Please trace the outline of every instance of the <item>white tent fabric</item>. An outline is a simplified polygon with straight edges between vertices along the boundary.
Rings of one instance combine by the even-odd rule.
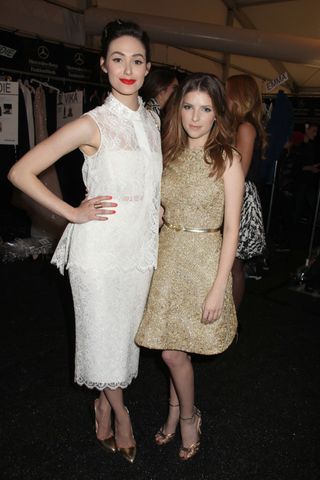
[[[190,70],[205,70],[216,74],[221,78],[228,74],[248,72],[260,79],[262,90],[265,84],[263,80],[272,80],[285,71],[290,79],[285,85],[287,91],[294,90],[303,93],[320,94],[320,2],[314,0],[199,0],[195,3],[184,0],[161,0],[161,2],[151,2],[147,0],[97,0],[93,1],[75,0],[54,1],[38,0],[0,0],[2,12],[0,26],[17,29],[47,38],[78,45],[98,46],[98,37],[102,25],[112,18],[118,17],[136,20],[146,28],[153,40],[153,60]]]

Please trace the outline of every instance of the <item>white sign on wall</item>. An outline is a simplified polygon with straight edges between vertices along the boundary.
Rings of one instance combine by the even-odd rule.
[[[83,91],[78,90],[71,92],[62,92],[57,95],[57,128],[59,128],[81,116],[83,112]]]
[[[286,82],[288,79],[289,78],[287,72],[284,72],[279,75],[279,76],[272,80],[268,81],[266,81],[266,89],[268,92],[273,90],[276,87]]]
[[[12,82],[0,81],[0,144],[5,145],[17,145],[18,141],[19,105],[18,101],[19,89],[18,82]]]

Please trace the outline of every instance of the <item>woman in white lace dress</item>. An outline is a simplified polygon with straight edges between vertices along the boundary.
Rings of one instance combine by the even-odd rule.
[[[160,136],[153,119],[137,94],[150,67],[148,36],[137,25],[116,20],[105,27],[102,38],[101,69],[108,74],[111,91],[104,104],[64,127],[26,154],[10,171],[9,178],[19,188],[43,205],[70,221],[51,260],[62,270],[68,268],[73,295],[76,323],[75,382],[100,390],[100,396],[95,402],[96,428],[97,437],[106,449],[113,452],[120,451],[127,460],[134,461],[136,450],[129,414],[123,403],[123,391],[138,374],[139,351],[134,339],[143,311],[157,255],[160,195],[159,190],[162,167]],[[84,155],[83,177],[89,195],[78,208],[74,208],[50,192],[36,177],[62,156],[79,147]],[[114,430],[112,424],[112,411],[114,415]]]

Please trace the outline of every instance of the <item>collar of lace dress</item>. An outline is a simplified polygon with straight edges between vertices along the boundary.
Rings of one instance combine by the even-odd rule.
[[[115,113],[123,118],[132,119],[138,119],[143,108],[143,102],[140,96],[139,98],[138,96],[139,108],[135,111],[126,106],[122,103],[111,93],[110,93],[106,99],[104,103],[110,110],[110,111]]]

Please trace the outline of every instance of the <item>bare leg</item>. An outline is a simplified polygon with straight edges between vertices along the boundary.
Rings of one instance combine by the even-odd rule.
[[[194,413],[194,375],[191,360],[187,353],[179,351],[164,351],[162,356],[169,369],[173,385],[180,404],[180,417],[187,420],[180,421],[180,427],[183,446],[187,447],[199,441],[199,435],[196,426],[197,419]],[[182,450],[180,456],[184,458],[185,454]]]
[[[241,259],[235,258],[232,269],[233,291],[233,298],[237,312],[239,308],[242,301],[245,289],[245,282],[244,263]]]
[[[114,412],[115,418],[115,435],[116,443],[119,448],[129,448],[135,445],[135,442],[132,430],[131,422],[129,414],[124,405],[123,400],[123,391],[120,387],[114,390],[107,388],[104,391],[106,397],[111,407]]]
[[[173,437],[179,422],[180,412],[180,408],[179,401],[173,382],[170,376],[170,387],[169,408],[167,420],[155,437],[156,442],[160,445],[163,445],[169,442]]]
[[[99,440],[104,440],[112,436],[113,434],[111,423],[111,406],[104,392],[105,391],[101,391],[100,396],[95,401],[95,406],[96,428],[96,435]]]

